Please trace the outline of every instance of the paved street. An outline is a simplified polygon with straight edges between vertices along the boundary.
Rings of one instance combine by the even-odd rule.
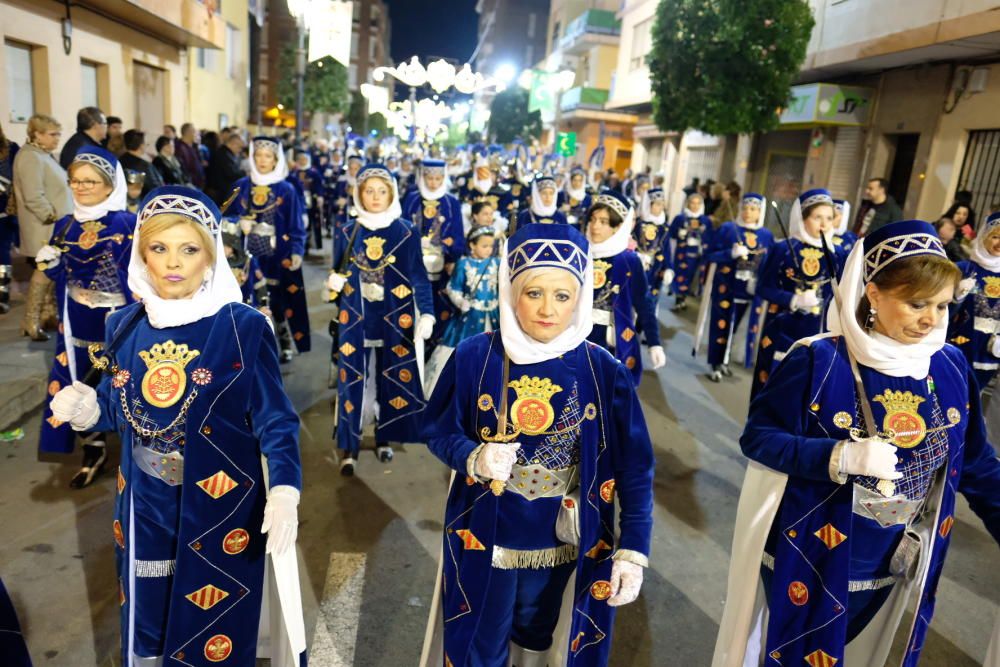
[[[311,293],[315,349],[284,368],[286,386],[303,419],[301,444],[305,475],[298,546],[312,666],[408,666],[417,664],[434,579],[448,471],[420,445],[405,446],[390,465],[379,464],[371,452],[363,452],[358,477],[344,478],[337,473],[331,439],[333,392],[327,388],[327,308]],[[640,393],[656,450],[655,533],[652,558],[640,600],[619,612],[611,664],[621,666],[708,665],[721,612],[735,508],[745,463],[737,445],[750,379],[745,371],[719,386],[702,377],[703,365],[690,357],[693,309],[679,319],[661,306],[660,319],[669,361],[660,373],[647,372]],[[38,462],[36,450],[39,411],[24,419],[25,440],[0,444],[0,525],[4,526],[0,557],[0,572],[19,609],[36,666],[117,665],[118,597],[112,552],[111,521],[114,477],[107,473],[91,488],[71,493],[66,486],[79,461]],[[996,568],[996,546],[962,500],[934,621],[922,665],[968,667],[982,662],[1000,594],[1000,573]],[[3,354],[28,354],[37,347],[8,336]],[[324,274],[325,260],[310,263],[312,285]]]

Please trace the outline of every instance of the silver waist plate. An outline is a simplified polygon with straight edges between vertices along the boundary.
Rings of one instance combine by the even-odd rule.
[[[385,293],[384,286],[380,284],[372,282],[361,282],[361,290],[363,299],[370,302],[380,302],[384,300]]]
[[[755,275],[754,271],[750,270],[737,270],[735,274],[736,280],[743,282],[747,282],[751,280]]]
[[[529,500],[550,497],[560,497],[574,490],[578,484],[579,477],[578,466],[574,465],[563,469],[553,470],[537,464],[523,466],[515,465],[512,469],[511,478],[507,481],[506,490],[517,494]]]
[[[160,453],[141,445],[133,447],[132,453],[135,461],[140,469],[147,474],[158,479],[169,486],[176,486],[182,483],[183,477],[183,454],[180,450],[167,453]]]
[[[252,227],[250,233],[263,237],[274,237],[276,233],[274,225],[264,222],[256,222]]]
[[[126,302],[124,294],[107,292],[96,290],[88,289],[75,285],[70,285],[68,289],[69,297],[75,302],[90,308],[113,308],[125,306]]]
[[[909,524],[920,509],[923,501],[911,500],[903,495],[897,495],[887,498],[878,493],[858,484],[854,484],[853,503],[853,512],[858,515],[875,521],[884,529],[892,526]]]
[[[991,334],[997,333],[1000,328],[1000,321],[993,318],[976,316],[974,319],[974,330],[984,333]]]
[[[593,323],[605,326],[611,326],[612,322],[612,315],[611,311],[606,310],[594,309],[592,312]]]

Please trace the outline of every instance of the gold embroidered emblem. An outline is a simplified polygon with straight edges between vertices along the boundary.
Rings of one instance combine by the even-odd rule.
[[[589,420],[595,419],[597,414],[597,410],[595,404],[589,403],[585,406],[584,413],[584,417]]]
[[[249,543],[249,533],[245,529],[240,528],[230,531],[223,539],[223,551],[229,555],[235,555],[240,553],[245,550]]]
[[[622,332],[621,336],[624,341],[629,342],[635,337],[635,332],[631,328],[627,328]]]
[[[99,221],[90,221],[81,224],[83,231],[79,237],[77,243],[80,248],[84,250],[88,250],[94,247],[97,243],[99,239],[99,232],[107,227]]]
[[[804,247],[799,251],[802,258],[801,267],[803,274],[807,277],[813,277],[819,274],[821,268],[820,259],[822,256],[822,250],[809,247]]]
[[[61,387],[59,381],[54,380],[49,383],[48,388],[48,394],[51,396],[55,396],[59,391]]]
[[[141,382],[143,398],[154,407],[165,408],[174,405],[182,396],[186,387],[187,377],[184,370],[187,364],[201,353],[197,350],[190,350],[186,344],[175,344],[171,339],[162,344],[154,344],[149,351],[140,351],[139,356],[145,363],[148,369]]]
[[[428,220],[432,219],[437,216],[439,203],[438,200],[423,199],[423,217]]]
[[[257,185],[252,188],[252,201],[255,206],[263,206],[267,203],[270,192],[270,187],[265,185]]]
[[[595,599],[600,601],[607,600],[611,595],[611,586],[609,581],[603,580],[598,580],[593,583],[590,589],[590,593]]]
[[[744,235],[745,239],[745,245],[750,249],[755,249],[758,245],[757,234],[754,232],[746,231]]]
[[[967,337],[961,336],[957,336],[950,341],[957,345],[963,345],[971,340]]]
[[[938,532],[942,539],[947,538],[952,528],[954,523],[954,519],[952,515],[948,515],[940,524]]]
[[[992,276],[983,277],[984,284],[983,293],[989,298],[996,298],[1000,297],[1000,277]]]
[[[843,429],[849,429],[853,421],[852,415],[844,411],[839,411],[833,417],[833,422],[836,427]]]
[[[562,390],[561,386],[553,384],[549,378],[529,377],[525,375],[518,380],[511,381],[508,386],[515,390],[518,397],[511,406],[511,422],[521,432],[527,435],[537,435],[542,433],[550,427],[554,420],[554,410],[550,402],[551,397]]]
[[[344,343],[340,348],[341,353],[350,356],[356,349],[352,344],[348,343]]]
[[[64,366],[64,367],[68,365],[68,356],[65,351],[58,354],[56,358],[60,365]]]
[[[117,490],[120,495],[126,487],[126,480],[119,466],[117,476]]]
[[[607,283],[607,273],[611,267],[611,263],[603,260],[594,260],[594,289],[602,289]]]
[[[354,409],[354,405],[351,401],[347,400],[346,402],[345,400],[343,407],[344,407],[344,411],[348,414],[352,413]]]
[[[803,606],[808,602],[809,596],[809,591],[807,586],[801,581],[794,581],[789,584],[787,591],[790,601],[796,606]]]
[[[958,424],[961,420],[961,414],[958,409],[952,407],[947,410],[946,414],[950,424]]]
[[[883,430],[892,434],[891,440],[896,446],[908,449],[914,447],[924,439],[926,432],[926,424],[923,418],[918,414],[918,406],[926,400],[907,391],[895,391],[888,389],[882,395],[876,396],[873,400],[883,405],[887,411],[883,421]]]
[[[612,479],[604,482],[601,486],[599,491],[601,499],[606,503],[611,503],[614,495],[615,481],[616,480]]]
[[[477,401],[478,408],[482,411],[488,411],[492,409],[494,405],[493,397],[488,394],[481,394]]]
[[[407,406],[410,403],[400,396],[397,396],[390,400],[389,404],[396,409],[399,410]]]
[[[210,584],[184,596],[185,598],[203,610],[207,610],[230,595],[229,593]]]
[[[386,239],[380,237],[374,236],[363,240],[366,247],[365,253],[367,258],[372,261],[376,261],[382,258],[384,253],[384,246]]]
[[[124,538],[123,531],[120,521],[116,519],[113,523],[113,533],[115,542],[118,547],[123,550],[125,549],[125,542]]]
[[[511,188],[511,192],[514,197],[519,197],[521,193],[522,189],[522,184],[514,184]]]
[[[400,299],[404,299],[412,293],[412,290],[405,285],[400,284],[391,291],[396,297]]]
[[[396,346],[393,346],[392,350],[397,356],[402,357],[407,355],[409,350],[401,344],[397,344]]]
[[[398,318],[399,326],[405,329],[407,329],[411,327],[413,323],[413,319],[411,315],[405,313]]]
[[[831,523],[827,523],[813,534],[824,543],[831,550],[839,545],[847,539],[847,536],[835,528]]]
[[[805,661],[812,667],[834,667],[839,660],[822,650],[816,650],[805,657]]]
[[[222,470],[215,474],[195,483],[213,499],[218,499],[223,496],[237,486],[237,482]]]
[[[222,634],[217,634],[210,638],[206,643],[204,649],[204,654],[207,659],[212,662],[220,662],[228,658],[231,653],[233,648],[231,639],[227,636]]]
[[[464,549],[467,550],[485,551],[485,545],[480,541],[479,541],[471,531],[467,529],[460,529],[455,531],[456,535],[462,540]]]
[[[643,236],[647,241],[651,241],[655,240],[657,233],[657,226],[654,224],[643,224]]]

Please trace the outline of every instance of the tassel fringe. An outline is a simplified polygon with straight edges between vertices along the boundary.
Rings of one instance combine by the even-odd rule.
[[[576,560],[578,555],[578,548],[574,545],[565,544],[557,547],[535,550],[525,550],[511,549],[494,545],[492,557],[492,566],[499,569],[538,569],[555,567]]]
[[[135,560],[135,576],[142,578],[151,578],[172,576],[175,570],[176,560]]]

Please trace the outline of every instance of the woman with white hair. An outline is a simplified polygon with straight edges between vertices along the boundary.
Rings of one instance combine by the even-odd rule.
[[[557,198],[557,185],[554,177],[546,174],[538,174],[532,182],[531,192],[528,209],[518,212],[517,223],[517,228],[528,224],[537,223],[549,224],[554,223],[568,223],[565,214],[558,209]]]

